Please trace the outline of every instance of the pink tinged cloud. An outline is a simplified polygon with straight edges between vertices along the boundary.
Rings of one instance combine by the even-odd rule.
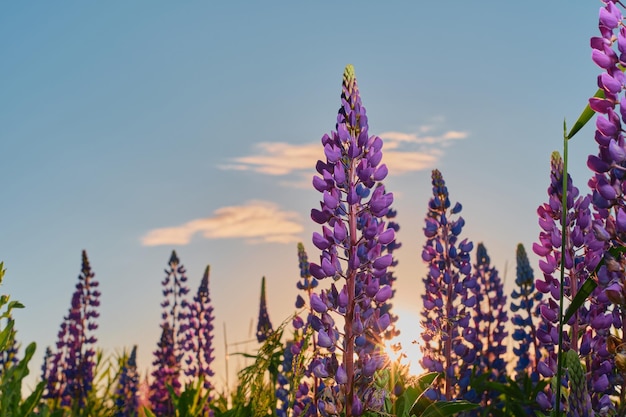
[[[140,239],[143,246],[174,245],[187,245],[196,234],[201,234],[204,238],[211,239],[244,238],[248,243],[293,243],[302,240],[300,234],[304,229],[298,221],[298,215],[293,212],[283,211],[274,203],[254,200],[239,206],[222,207],[214,211],[211,217],[195,219],[178,226],[159,228],[150,231]]]
[[[323,155],[318,144],[309,144],[297,145],[281,142],[266,142],[255,145],[259,153],[255,155],[233,158],[234,164],[221,166],[222,169],[251,170],[260,173],[270,175],[286,175],[312,166],[310,161],[315,161],[323,157]]]
[[[326,158],[316,143],[297,145],[281,142],[266,142],[256,145],[257,153],[252,155],[234,158],[230,164],[221,165],[219,169],[244,171],[248,170],[267,175],[278,176],[285,176],[296,173],[297,177],[284,180],[279,185],[300,188],[310,187],[311,176],[314,172],[312,162]],[[383,161],[394,175],[430,169],[436,165],[443,153],[442,148],[452,145],[453,141],[464,139],[468,136],[467,132],[450,130],[437,135],[421,135],[430,129],[420,129],[420,133],[407,133],[394,131],[386,132],[379,135],[385,142],[383,150]],[[416,146],[420,149],[408,149]]]

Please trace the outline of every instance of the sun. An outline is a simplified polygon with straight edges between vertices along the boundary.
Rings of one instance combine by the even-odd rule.
[[[398,318],[396,328],[401,332],[397,337],[385,342],[386,346],[386,351],[392,361],[399,360],[408,366],[410,374],[415,376],[423,374],[424,370],[419,363],[423,355],[420,348],[422,343],[421,336],[422,329],[419,323],[420,319],[418,313],[413,311],[399,308],[394,311]]]

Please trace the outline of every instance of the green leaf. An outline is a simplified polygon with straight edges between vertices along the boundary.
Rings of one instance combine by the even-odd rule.
[[[14,301],[10,302],[8,306],[7,306],[9,310],[15,308],[25,308],[25,307],[21,302],[17,301]]]
[[[6,347],[10,339],[14,325],[14,320],[9,320],[5,328],[1,331],[0,332],[0,351],[3,351]]]
[[[568,307],[564,316],[563,321],[565,323],[567,323],[594,290],[597,286],[597,282],[589,276],[583,284]]]
[[[470,403],[466,401],[456,401],[448,402],[442,401],[444,402],[436,402],[431,404],[419,417],[442,417],[451,416],[460,412],[465,411],[476,409],[480,406],[477,404]]]
[[[27,416],[31,414],[39,402],[40,400],[46,385],[46,381],[42,381],[38,383],[38,384],[31,394],[24,400],[20,407],[20,412],[22,416]]]
[[[413,403],[408,414],[413,415],[419,415],[427,409],[427,408],[434,402],[424,395],[424,394],[427,389],[431,387],[435,380],[439,375],[439,373],[431,372],[423,375],[419,377],[417,383],[415,387],[417,389],[418,395],[416,399]]]
[[[590,107],[588,103],[587,105],[580,115],[578,119],[574,124],[570,131],[566,137],[569,141],[577,132],[581,130],[594,115],[595,113]],[[599,89],[593,97],[605,98],[604,90]]]
[[[143,407],[144,411],[146,417],[156,417],[154,413],[149,409],[145,406]]]

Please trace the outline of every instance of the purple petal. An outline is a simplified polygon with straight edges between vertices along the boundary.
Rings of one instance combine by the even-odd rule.
[[[320,330],[318,333],[318,346],[329,348],[333,345],[333,343],[331,339],[328,335],[324,330]]]
[[[372,178],[376,181],[382,181],[388,174],[388,169],[386,165],[387,164],[382,164],[381,166],[377,168]]]
[[[609,154],[614,161],[618,162],[623,162],[626,158],[626,152],[623,147],[618,144],[617,141],[612,139],[609,144],[608,151],[609,149]]]
[[[615,63],[613,59],[602,51],[595,49],[592,52],[592,60],[600,67],[604,69],[607,69],[615,65]]]
[[[390,228],[388,228],[378,236],[378,242],[384,245],[386,245],[392,242],[395,238],[395,233],[394,229]]]
[[[388,285],[383,285],[378,291],[375,296],[375,300],[379,303],[382,303],[388,300],[392,295],[392,290],[390,286]]]
[[[330,242],[317,232],[314,232],[312,237],[312,241],[315,246],[319,249],[322,250],[326,249],[330,246]]]
[[[390,266],[393,261],[393,258],[391,254],[387,254],[379,258],[374,261],[373,266],[376,269],[383,269]]]
[[[316,293],[312,293],[310,299],[310,304],[311,306],[316,312],[321,313],[325,313],[328,309],[326,305]]]
[[[610,168],[610,164],[609,164],[598,157],[591,154],[588,158],[587,162],[587,166],[593,171],[597,173],[603,173],[608,172]]]
[[[600,113],[605,114],[607,113],[609,108],[614,108],[614,103],[609,100],[604,99],[597,97],[593,97],[589,99],[589,104],[590,108],[596,112]]]
[[[345,169],[344,168],[342,163],[337,163],[334,167],[333,174],[334,172],[334,178],[337,185],[341,185],[345,183],[346,179]]]

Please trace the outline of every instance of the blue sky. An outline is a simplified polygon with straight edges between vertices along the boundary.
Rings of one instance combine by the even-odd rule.
[[[45,345],[53,345],[80,271],[81,249],[86,249],[102,290],[99,344],[108,354],[138,344],[141,372],[147,372],[159,335],[161,281],[170,253],[174,248],[188,271],[192,291],[196,291],[206,264],[212,265],[210,289],[215,309],[216,383],[224,382],[224,322],[230,343],[249,339],[251,322],[256,327],[261,276],[266,276],[270,316],[276,326],[293,312],[298,273],[296,242],[303,241],[313,261],[318,255],[309,238],[317,228],[308,215],[321,196],[309,185],[316,161],[323,155],[319,139],[334,128],[344,66],[353,63],[372,132],[385,140],[383,161],[390,167],[386,187],[393,193],[401,227],[396,305],[408,340],[416,330],[424,268],[420,260],[423,220],[431,190],[430,169],[441,169],[453,199],[464,204],[465,238],[485,244],[493,262],[506,277],[509,291],[514,277],[516,243],[523,242],[529,251],[538,234],[536,208],[546,199],[550,152],[561,148],[563,118],[572,124],[596,88],[597,69],[590,58],[589,38],[596,35],[599,1],[501,2],[274,2],[142,1],[129,2],[3,2],[0,6],[0,192],[0,257],[8,271],[2,290],[27,306],[16,315],[20,341],[39,343],[33,373],[38,371]],[[590,174],[585,162],[588,154],[596,152],[592,129],[584,129],[569,145],[573,181],[584,190]],[[231,371],[242,363],[232,357]]]

